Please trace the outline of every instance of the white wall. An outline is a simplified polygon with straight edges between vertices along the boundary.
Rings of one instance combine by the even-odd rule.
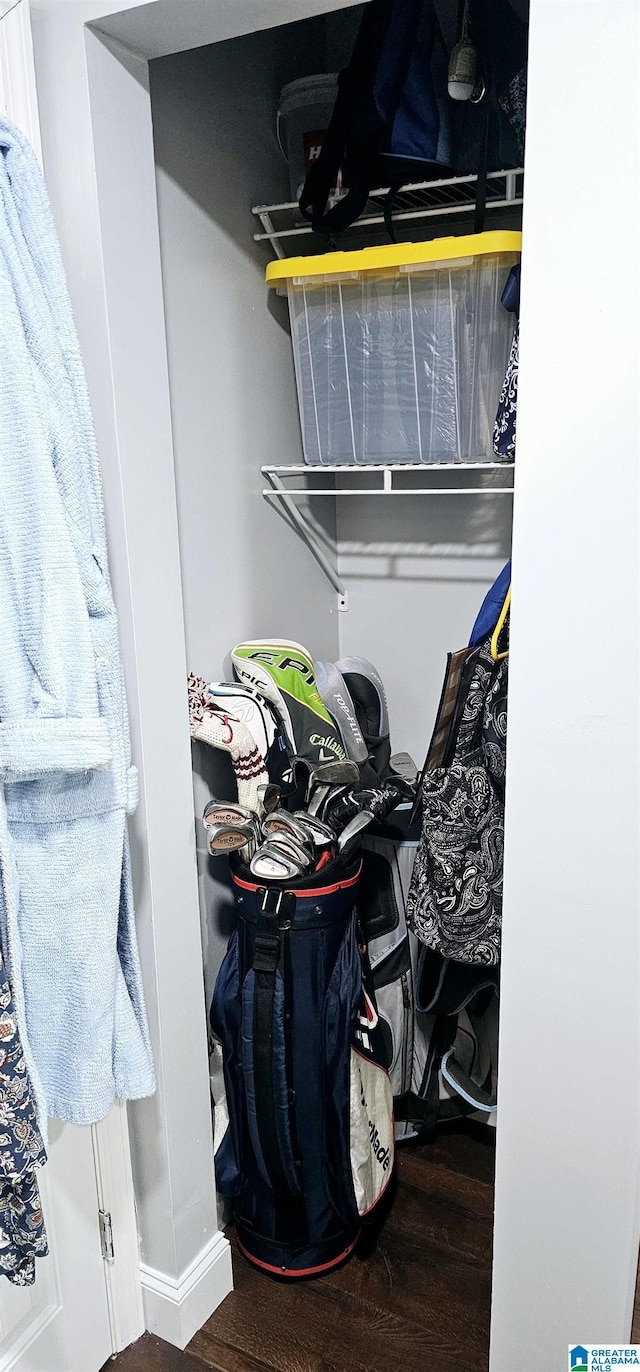
[[[514,523],[503,954],[492,1323],[491,1372],[538,1372],[566,1367],[567,1344],[628,1341],[638,1248],[638,1161],[640,1152],[639,687],[639,413],[638,244],[640,240],[638,71],[640,14],[636,0],[531,0],[517,476]],[[595,193],[595,170],[604,168],[615,197]]]

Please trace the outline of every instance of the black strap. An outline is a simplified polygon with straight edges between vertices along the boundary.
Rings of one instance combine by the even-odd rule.
[[[444,1017],[437,1017],[434,1023],[428,1051],[428,1056],[419,1095],[420,1109],[416,1113],[417,1135],[417,1143],[422,1144],[432,1140],[437,1126],[440,1105],[439,1084],[439,1070],[443,1054],[450,1045],[450,1027]]]
[[[262,887],[258,893],[259,932],[255,938],[253,968],[255,976],[253,1031],[253,1050],[256,1120],[259,1140],[267,1172],[274,1194],[275,1218],[275,1237],[284,1241],[303,1242],[306,1231],[306,1217],[301,1196],[292,1190],[282,1158],[276,1123],[273,1063],[274,1036],[273,1025],[276,972],[283,958],[283,939],[287,936],[282,927],[289,924],[295,905],[295,894]]]
[[[402,0],[400,11],[394,9],[394,0],[371,0],[365,10],[350,62],[339,77],[337,98],[319,156],[308,173],[299,203],[303,216],[311,221],[314,231],[339,233],[349,226],[364,210],[370,190],[375,181],[381,144],[393,125],[425,7],[433,8],[433,0]],[[403,41],[399,53],[384,118],[380,114],[373,96],[376,74],[389,27],[402,22]],[[331,190],[335,187],[338,173],[348,163],[349,191],[327,212],[327,204]],[[434,28],[438,25],[434,10]]]
[[[489,92],[485,91],[483,99],[483,118],[479,161],[476,190],[474,218],[474,234],[480,234],[484,231],[486,213],[487,183],[490,111],[490,101]]]
[[[474,233],[478,234],[484,230],[486,209],[488,158],[490,123],[490,105],[494,94],[491,76],[490,45],[489,37],[491,0],[477,0],[474,9],[474,34],[480,56],[481,68],[478,74],[484,85],[484,93],[481,98],[481,106],[482,118],[474,216]]]

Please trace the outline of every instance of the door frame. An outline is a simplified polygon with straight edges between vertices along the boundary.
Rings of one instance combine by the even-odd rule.
[[[106,1118],[90,1126],[96,1181],[97,1209],[108,1215],[113,1243],[113,1256],[104,1259],[105,1292],[113,1354],[119,1352],[137,1339],[144,1331],[144,1325],[135,1204],[126,1103],[118,1099]],[[5,0],[0,12],[0,108],[28,139],[42,166],[42,147],[29,6],[29,0]]]

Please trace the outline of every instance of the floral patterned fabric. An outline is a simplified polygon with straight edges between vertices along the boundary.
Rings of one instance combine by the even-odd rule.
[[[0,1272],[16,1285],[31,1285],[35,1278],[35,1258],[49,1253],[35,1170],[46,1162],[44,1145],[36,1123],[36,1110],[16,1022],[13,1001],[3,962],[0,955]]]
[[[504,809],[507,705],[507,659],[494,663],[488,637],[479,647],[459,725],[452,765],[425,772],[423,783],[423,825],[407,905],[408,922],[420,940],[449,958],[466,963],[493,965],[499,961],[502,908]]]

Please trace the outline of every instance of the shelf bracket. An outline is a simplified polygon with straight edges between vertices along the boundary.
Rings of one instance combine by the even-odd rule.
[[[263,492],[265,498],[273,508],[281,514],[286,513],[288,521],[303,540],[318,563],[337,595],[338,599],[338,610],[345,613],[348,609],[348,593],[336,569],[327,555],[311,525],[307,520],[292,496],[287,490],[279,475],[270,468],[262,468],[263,472],[273,489],[274,495],[268,491]]]

